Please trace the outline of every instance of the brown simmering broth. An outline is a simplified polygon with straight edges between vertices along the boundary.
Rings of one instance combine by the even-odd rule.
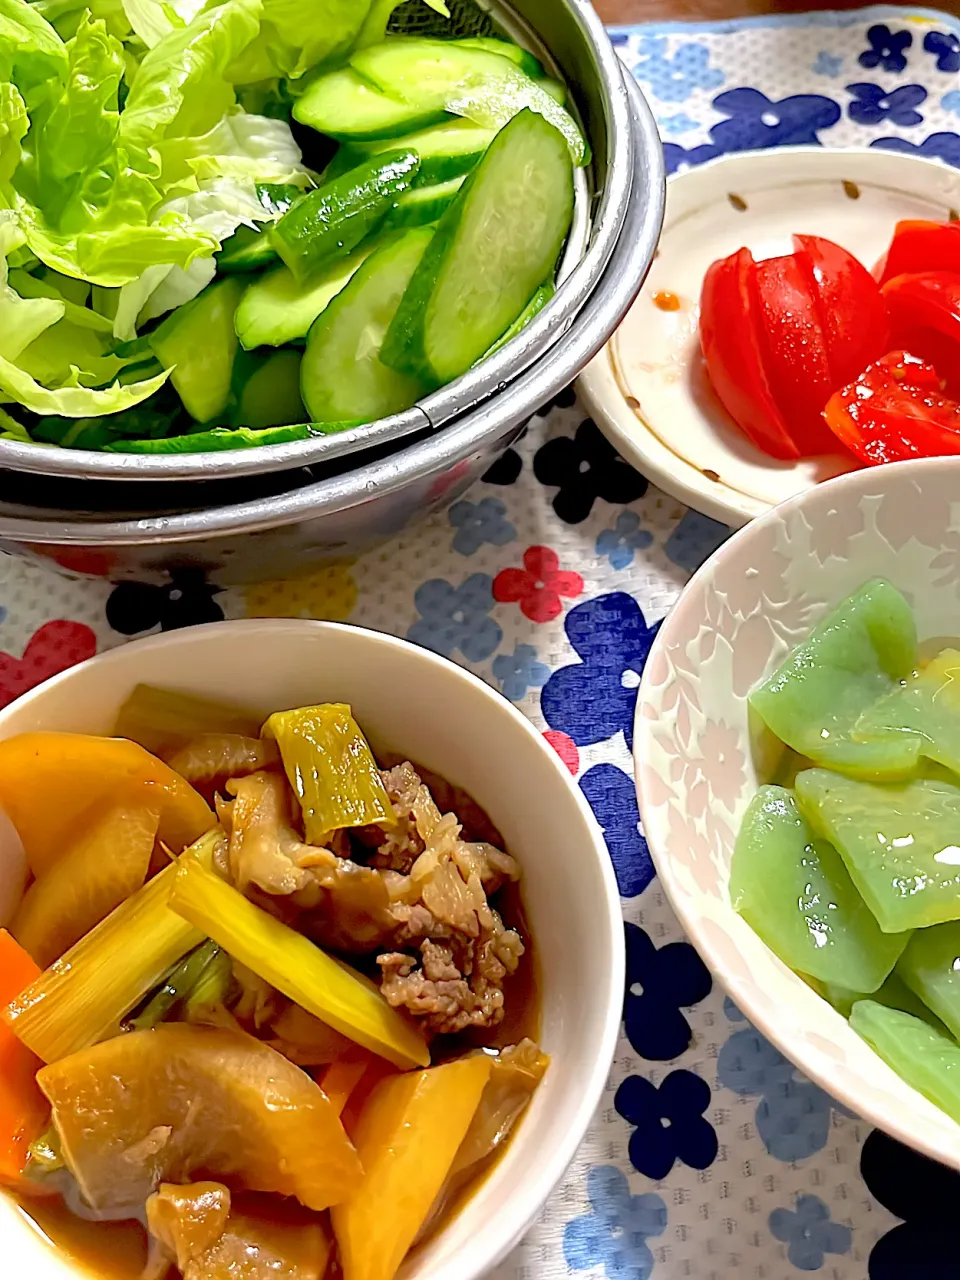
[[[89,1222],[75,1216],[58,1197],[16,1200],[24,1216],[63,1255],[96,1280],[139,1280],[147,1259],[147,1233],[139,1222]],[[504,980],[505,1014],[502,1024],[492,1030],[479,1029],[434,1039],[432,1046],[433,1063],[446,1061],[481,1047],[503,1048],[529,1038],[538,1042],[541,1029],[541,1005],[538,958],[523,905],[522,882],[505,884],[490,900],[503,919],[520,933],[526,950],[517,972]],[[429,770],[413,764],[429,788],[442,812],[455,812],[462,823],[465,839],[486,841],[504,850],[503,837],[482,808],[462,789],[452,785]],[[449,1189],[420,1237],[427,1240],[443,1227],[445,1220],[459,1212],[484,1183],[512,1141],[514,1134],[497,1151],[464,1175],[464,1182]],[[309,1213],[276,1197],[239,1195],[234,1198],[239,1210],[246,1199],[255,1200],[260,1216],[269,1212],[271,1203],[277,1223],[289,1222],[291,1214]],[[407,757],[378,749],[377,758],[383,768],[402,763]],[[341,1273],[335,1261],[328,1270],[328,1280],[338,1280]]]

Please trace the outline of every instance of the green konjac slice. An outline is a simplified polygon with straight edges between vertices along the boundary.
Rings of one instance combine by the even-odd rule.
[[[884,932],[895,933],[960,919],[960,787],[925,778],[898,785],[878,785],[847,778],[823,769],[812,769],[799,774],[795,783],[798,808],[815,832],[837,848],[854,882]]]
[[[919,739],[917,749],[921,755],[960,774],[960,651],[946,648],[926,666],[865,711],[858,720],[852,735],[856,741],[866,743],[897,740],[908,741]]]
[[[960,1038],[960,923],[951,922],[931,928],[919,930],[914,934],[897,967],[897,972],[916,996],[944,1022],[954,1036]]]
[[[750,705],[774,734],[795,751],[823,765],[854,776],[879,780],[904,778],[916,764],[920,748],[919,739],[905,735],[889,735],[877,741],[855,741],[850,734],[863,712],[912,674],[916,663],[916,628],[910,608],[898,591],[881,579],[867,584],[838,606],[789,657],[779,670],[750,695]]]
[[[790,792],[778,786],[762,786],[748,808],[739,832],[731,870],[730,893],[733,906],[765,942],[789,967],[825,983],[835,983],[865,993],[874,991],[884,982],[906,945],[909,935],[884,934],[858,893],[837,851],[824,840],[816,839],[800,813]]]
[[[922,1094],[956,1121],[960,1122],[960,1045],[925,1022],[907,1013],[867,1000],[854,1005],[850,1018],[850,1025],[906,1083]]]

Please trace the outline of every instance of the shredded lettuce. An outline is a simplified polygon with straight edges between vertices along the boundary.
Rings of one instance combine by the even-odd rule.
[[[147,48],[152,49],[173,31],[188,25],[206,6],[206,0],[122,0],[122,8],[132,29]]]
[[[281,76],[298,79],[317,64],[346,56],[352,48],[362,28],[372,0],[310,0],[263,0],[261,31],[256,39],[231,66],[230,73],[235,84],[253,83]]]
[[[146,54],[134,79],[120,121],[120,143],[135,151],[152,157],[148,171],[153,178],[161,175],[156,146],[168,137],[186,137],[209,132],[235,102],[235,91],[226,76],[227,68],[259,34],[262,0],[228,0],[222,4],[199,13],[187,26],[173,30]]]
[[[10,211],[0,211],[0,355],[13,361],[46,330],[62,319],[66,304],[48,298],[24,299],[8,284],[7,255],[23,243],[23,237],[15,217]]]

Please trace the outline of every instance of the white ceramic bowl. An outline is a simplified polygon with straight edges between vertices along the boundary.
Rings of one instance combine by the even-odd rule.
[[[960,1127],[908,1086],[849,1028],[847,1022],[774,956],[730,906],[727,881],[735,836],[745,808],[771,763],[752,759],[746,695],[833,606],[872,577],[885,576],[913,605],[921,640],[960,634],[960,458],[915,461],[846,474],[785,503],[736,534],[697,573],[661,629],[646,667],[639,696],[634,745],[643,828],[663,885],[692,942],[742,1011],[792,1062],[847,1107],[906,1144],[960,1170]]]
[[[0,713],[0,739],[31,729],[111,733],[118,707],[137,683],[144,682],[242,704],[263,712],[329,700],[348,702],[375,746],[398,750],[467,790],[489,814],[523,867],[525,901],[540,960],[543,1013],[542,1043],[553,1062],[513,1144],[462,1212],[405,1265],[403,1280],[475,1280],[501,1260],[523,1235],[572,1159],[600,1099],[613,1056],[622,1008],[624,970],[623,927],[617,886],[602,835],[583,796],[554,752],[521,714],[486,684],[453,664],[407,642],[370,631],[321,622],[256,620],[213,624],[135,642],[91,660],[51,680]],[[11,1202],[0,1195],[0,1272],[33,1280],[77,1280],[78,1271],[42,1241]],[[17,882],[20,871],[9,854],[0,863],[0,886]]]

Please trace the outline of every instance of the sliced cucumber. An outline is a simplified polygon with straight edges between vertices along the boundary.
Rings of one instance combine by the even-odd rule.
[[[372,421],[401,411],[414,404],[425,389],[417,378],[388,368],[379,360],[379,349],[408,285],[434,234],[430,229],[420,227],[389,241],[367,260],[341,294],[335,298],[311,328],[301,368],[301,394],[314,422],[352,420]]]
[[[243,284],[234,277],[228,277],[211,285],[195,299],[174,311],[149,337],[150,345],[165,369],[173,369],[170,379],[189,414],[199,422],[207,422],[221,414],[229,401],[233,365],[238,343],[234,322],[235,314],[243,293]]]
[[[481,359],[478,363],[499,351],[523,331],[555,295],[556,289],[552,281],[548,281],[538,289],[520,315],[509,328],[493,345]]]
[[[546,78],[538,82],[540,87],[547,93],[561,106],[565,106],[568,98],[567,90],[564,84],[552,78]]]
[[[314,190],[293,206],[273,227],[270,234],[279,255],[301,282],[330,259],[344,257],[355,249],[382,221],[399,194],[410,186],[420,166],[419,156],[410,150],[399,150],[372,157],[345,175]]]
[[[255,228],[243,225],[223,243],[220,252],[216,254],[217,267],[218,271],[228,273],[241,273],[259,270],[277,260],[277,254],[267,230],[260,227]]]
[[[300,378],[301,352],[289,349],[276,352],[259,361],[243,384],[233,418],[237,426],[259,429],[303,423],[307,417],[300,394],[299,384]]]
[[[278,217],[285,213],[305,194],[303,189],[293,184],[256,183],[256,189],[258,198],[266,211],[274,217]]]
[[[541,283],[551,274],[571,224],[574,196],[572,165],[564,138],[540,114],[522,111],[500,133],[440,223],[437,233],[415,274],[392,323],[381,353],[383,362],[398,371],[420,377],[436,388],[465,373],[518,318]]]
[[[411,189],[400,195],[385,219],[384,230],[404,229],[436,223],[454,201],[466,179],[464,175],[438,185]]]
[[[296,121],[334,138],[352,140],[377,139],[403,135],[442,120],[445,114],[442,107],[421,108],[389,96],[348,67],[320,76],[294,104],[292,114]]]
[[[305,285],[301,285],[286,266],[282,265],[251,282],[246,290],[235,315],[235,327],[242,346],[249,351],[261,346],[280,346],[306,337],[312,323],[344,288],[376,245],[361,247],[345,259],[338,259],[322,270]]]
[[[306,423],[255,430],[243,427],[234,429],[218,427],[206,431],[161,439],[147,439],[115,441],[106,446],[106,452],[165,454],[195,453],[245,448],[307,439],[316,433]]]
[[[369,157],[399,146],[414,151],[420,156],[421,165],[413,184],[414,187],[435,185],[466,174],[479,162],[496,135],[496,131],[483,128],[466,119],[452,119],[447,122],[409,135],[399,140],[380,140],[376,142],[342,147],[324,174],[325,180],[342,174]]]
[[[504,57],[513,62],[527,75],[533,79],[541,80],[547,77],[544,67],[534,55],[513,42],[489,37],[476,36],[456,39],[452,43],[464,48],[481,49]]]
[[[442,40],[406,39],[393,40],[358,51],[351,59],[351,67],[381,91],[422,110],[441,108],[497,131],[524,108],[542,115],[566,138],[575,163],[583,166],[590,156],[585,141],[573,118],[539,83],[523,73],[517,65],[499,53]]]

